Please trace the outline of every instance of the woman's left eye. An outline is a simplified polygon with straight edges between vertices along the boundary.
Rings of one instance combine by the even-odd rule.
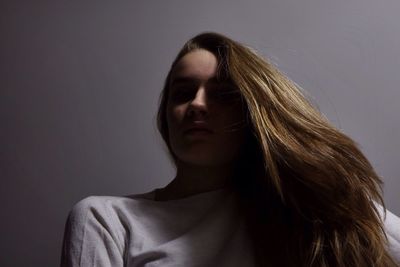
[[[191,94],[190,92],[180,91],[182,92],[178,92],[172,95],[172,98],[176,101],[186,101],[190,99],[191,98]]]
[[[215,90],[215,92],[213,92],[213,96],[214,96],[216,100],[225,103],[234,101],[240,99],[240,94],[237,90],[229,89],[218,89],[220,90]]]
[[[191,97],[193,97],[194,91],[192,88],[186,86],[184,87],[176,87],[173,91],[171,95],[172,99],[177,102],[186,101],[190,100]]]
[[[234,89],[230,87],[218,87],[216,88],[210,88],[207,92],[207,97],[212,101],[222,104],[229,104],[237,101],[241,99],[240,91]],[[196,95],[196,89],[189,86],[184,86],[180,87],[175,87],[171,94],[171,100],[176,103],[181,103],[189,101],[193,99]]]

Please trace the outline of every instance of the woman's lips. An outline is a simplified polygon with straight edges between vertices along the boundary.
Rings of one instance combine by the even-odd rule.
[[[191,128],[193,129],[189,129],[185,131],[185,134],[192,135],[208,135],[212,134],[212,131],[209,130],[204,128]]]
[[[185,132],[192,131],[196,130],[207,131],[210,133],[212,133],[213,132],[210,127],[209,124],[204,121],[196,120],[198,121],[193,121],[184,126],[184,130]]]

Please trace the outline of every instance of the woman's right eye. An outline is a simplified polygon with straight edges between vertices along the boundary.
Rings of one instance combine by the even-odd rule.
[[[175,91],[174,89],[171,95],[171,98],[175,101],[186,101],[190,100],[191,97],[193,97],[193,90],[192,90],[185,88],[175,88]]]

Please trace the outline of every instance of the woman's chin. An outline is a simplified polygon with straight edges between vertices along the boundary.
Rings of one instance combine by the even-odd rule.
[[[188,154],[182,157],[181,156],[181,161],[188,164],[196,166],[218,166],[225,165],[226,163],[226,158],[221,158],[221,159],[214,157],[211,156],[214,154],[205,153],[197,152],[199,153]]]

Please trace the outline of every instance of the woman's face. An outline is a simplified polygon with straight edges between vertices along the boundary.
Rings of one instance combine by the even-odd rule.
[[[245,131],[244,115],[241,98],[238,89],[227,81],[218,81],[216,78],[218,62],[216,57],[209,51],[202,49],[197,49],[187,54],[179,60],[172,71],[169,87],[167,110],[167,120],[170,146],[180,161],[196,165],[213,166],[232,164],[240,152],[241,147],[245,140]],[[189,130],[193,128],[204,128],[201,130]]]

